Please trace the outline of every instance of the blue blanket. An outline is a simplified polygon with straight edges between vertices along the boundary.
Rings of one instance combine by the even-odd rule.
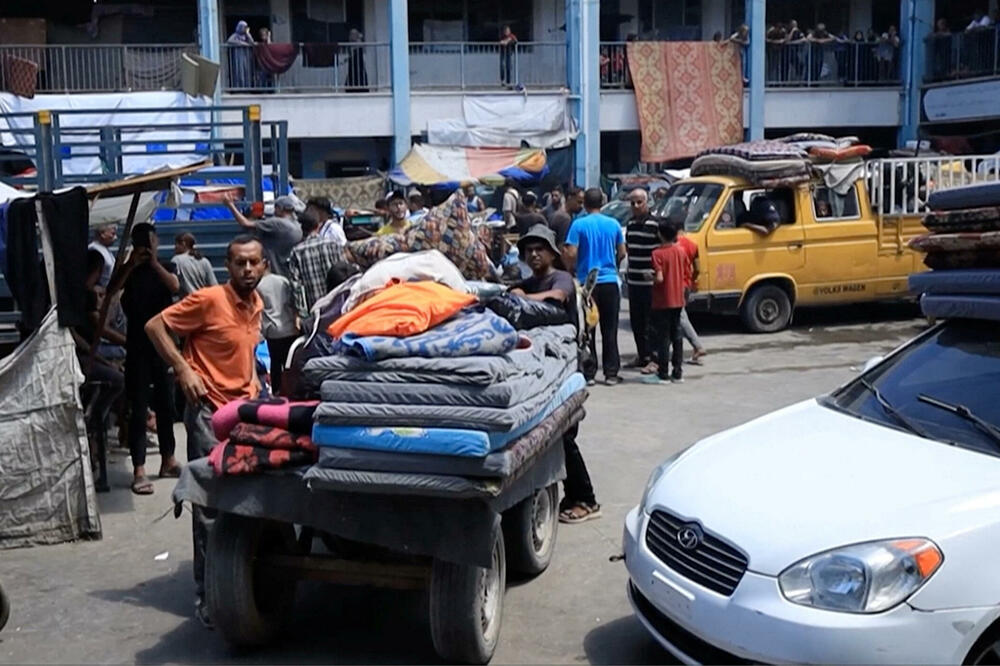
[[[368,361],[405,357],[440,358],[474,356],[501,356],[517,347],[518,335],[515,329],[504,319],[490,311],[469,308],[443,323],[423,333],[407,337],[372,336],[362,337],[347,333],[335,344],[334,350],[337,354],[362,358]]]

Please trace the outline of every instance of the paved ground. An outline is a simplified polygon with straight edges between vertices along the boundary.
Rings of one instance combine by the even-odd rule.
[[[642,386],[633,372],[619,388],[595,387],[581,432],[581,443],[604,508],[604,518],[578,526],[561,526],[553,565],[536,580],[509,583],[501,642],[493,663],[661,663],[669,659],[632,616],[624,594],[625,566],[607,559],[619,551],[623,516],[638,500],[650,469],[669,454],[704,436],[832,388],[853,375],[868,358],[889,350],[922,329],[909,307],[833,308],[802,313],[793,329],[769,337],[741,334],[732,320],[697,320],[710,353],[704,368],[690,367],[685,385]],[[161,517],[169,510],[170,481],[156,481],[155,496],[136,498],[127,491],[128,470],[119,453],[113,468],[113,492],[99,496],[105,535],[103,541],[0,552],[0,576],[15,608],[9,624],[0,635],[0,663],[163,662],[288,663],[413,663],[434,661],[422,595],[343,589],[313,583],[300,586],[296,622],[283,645],[256,654],[235,654],[191,618],[193,610],[188,518]],[[626,358],[633,345],[624,323],[620,339]]]

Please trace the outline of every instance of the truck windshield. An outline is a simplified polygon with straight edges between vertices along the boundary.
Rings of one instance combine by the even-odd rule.
[[[670,218],[673,222],[683,222],[685,232],[697,232],[709,217],[723,190],[721,185],[710,183],[691,183],[679,182],[671,186],[664,198],[652,206],[653,212],[657,216]]]
[[[930,333],[850,384],[820,402],[826,405],[893,428],[922,433],[929,437],[998,456],[997,439],[988,426],[1000,426],[1000,402],[997,397],[1000,386],[1000,326],[995,322],[964,320],[954,320]],[[977,424],[968,417],[940,407],[941,403],[964,408],[987,425]]]

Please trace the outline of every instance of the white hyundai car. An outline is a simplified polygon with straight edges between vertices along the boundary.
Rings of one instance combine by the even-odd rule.
[[[639,619],[664,647],[686,663],[795,662],[878,663],[999,663],[1000,644],[1000,321],[952,320],[919,336],[829,395],[788,407],[704,440],[670,458],[653,472],[639,505],[626,516],[624,536],[629,598]]]

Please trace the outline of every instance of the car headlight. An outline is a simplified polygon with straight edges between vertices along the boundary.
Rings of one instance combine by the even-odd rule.
[[[792,565],[779,576],[780,589],[785,598],[794,603],[828,610],[857,613],[875,613],[887,610],[903,602],[924,584],[939,567],[944,557],[934,542],[921,538],[878,541],[848,546],[817,554]]]
[[[649,494],[666,470],[682,456],[690,447],[690,445],[672,455],[659,465],[653,470],[647,482],[639,504],[640,512],[645,512],[645,509]]]

